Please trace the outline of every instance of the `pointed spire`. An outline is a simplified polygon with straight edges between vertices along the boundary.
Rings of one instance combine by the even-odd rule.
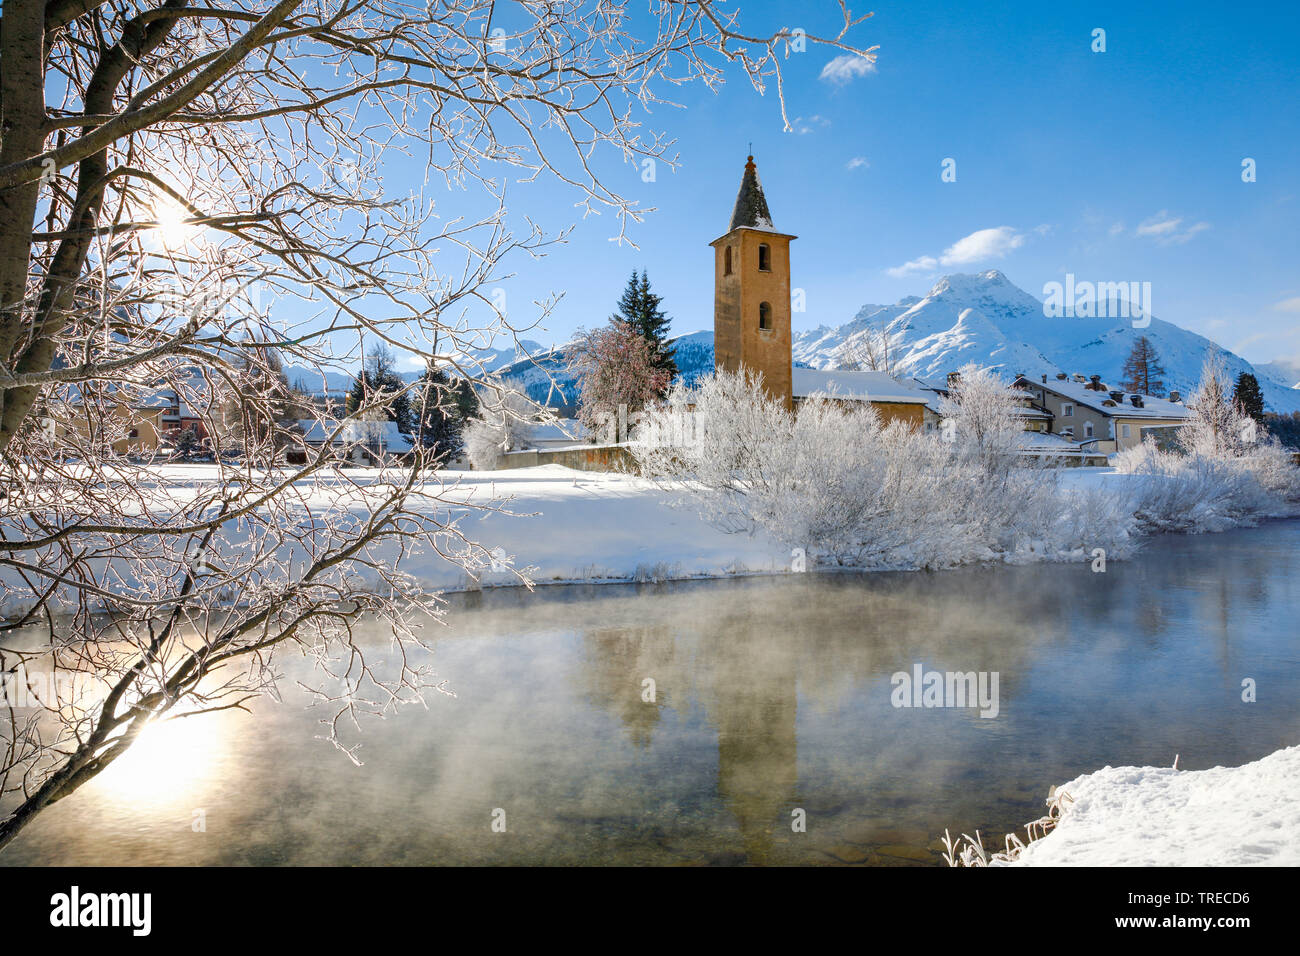
[[[737,197],[728,232],[743,227],[747,227],[768,230],[774,229],[770,213],[752,155],[747,160],[741,185]]]

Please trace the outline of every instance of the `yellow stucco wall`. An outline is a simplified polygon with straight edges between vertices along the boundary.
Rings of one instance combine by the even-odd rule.
[[[712,243],[715,253],[715,364],[718,369],[735,372],[742,366],[761,372],[769,395],[792,407],[790,244],[793,236],[741,227]],[[764,301],[771,306],[771,330],[762,330],[759,326],[760,306]],[[759,270],[760,248],[764,243],[770,248],[770,271]],[[732,270],[728,276],[725,269],[727,248],[732,252]]]

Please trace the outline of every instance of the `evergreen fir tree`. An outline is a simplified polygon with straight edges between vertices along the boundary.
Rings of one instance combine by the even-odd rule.
[[[1119,386],[1127,391],[1163,398],[1165,391],[1165,384],[1162,377],[1167,372],[1160,363],[1154,345],[1144,336],[1140,336],[1136,341],[1123,369],[1124,380]]]
[[[628,323],[647,341],[651,349],[653,368],[665,372],[669,383],[679,372],[674,359],[674,350],[668,341],[670,319],[661,308],[662,298],[653,293],[646,272],[638,273],[634,270],[619,300],[617,313],[611,319]]]
[[[415,416],[411,406],[410,396],[404,391],[405,383],[395,370],[391,351],[381,344],[373,349],[355,380],[346,402],[347,413],[352,414],[365,403],[371,403],[381,396],[387,396],[387,401],[382,402],[382,409],[386,419],[397,423],[399,431],[410,435],[415,429]]]
[[[459,454],[462,449],[462,433],[465,421],[460,402],[460,390],[442,369],[430,365],[421,380],[417,397],[417,422],[416,439],[421,446],[431,450],[441,461]]]
[[[1258,381],[1253,374],[1246,372],[1241,372],[1237,378],[1234,386],[1233,401],[1238,406],[1257,423],[1264,424],[1264,400]]]

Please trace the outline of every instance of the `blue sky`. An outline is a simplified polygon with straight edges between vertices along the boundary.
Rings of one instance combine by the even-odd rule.
[[[632,269],[647,269],[679,333],[712,327],[712,240],[725,231],[750,141],[777,228],[794,233],[792,285],[806,290],[807,312],[795,316],[795,329],[847,322],[863,304],[924,294],[941,274],[997,268],[1033,295],[1068,272],[1093,281],[1150,281],[1155,315],[1213,338],[1254,362],[1300,357],[1300,16],[1300,4],[1288,3],[943,3],[883,0],[849,38],[859,47],[880,46],[875,70],[856,75],[824,76],[835,51],[811,45],[785,62],[787,103],[796,131],[784,133],[775,95],[758,96],[738,71],[716,96],[700,86],[672,91],[686,109],[658,108],[646,122],[676,138],[682,166],[644,184],[637,166],[607,163],[613,182],[656,212],[631,230],[639,250],[609,242],[616,227],[609,214],[580,221],[570,241],[540,263],[518,258],[506,288],[516,320],[521,303],[565,292],[547,330],[529,335],[544,342],[565,341],[576,328],[604,322]],[[741,24],[756,33],[787,26],[832,33],[840,15],[832,3],[745,2]],[[510,189],[512,211],[526,212],[552,229],[575,221],[572,190],[549,181]],[[940,181],[944,158],[956,160],[956,182]],[[1258,181],[1242,182],[1242,161],[1255,159]],[[1095,28],[1105,29],[1106,52],[1092,51]]]

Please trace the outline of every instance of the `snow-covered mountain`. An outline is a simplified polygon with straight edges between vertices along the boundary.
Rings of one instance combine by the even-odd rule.
[[[996,368],[1009,377],[1021,372],[1033,376],[1063,372],[1101,375],[1103,380],[1116,385],[1122,378],[1122,368],[1138,335],[1148,337],[1165,369],[1164,386],[1190,394],[1198,380],[1207,351],[1219,351],[1233,377],[1245,370],[1257,375],[1269,410],[1288,412],[1300,410],[1300,390],[1276,364],[1257,367],[1206,338],[1154,317],[1146,327],[1135,328],[1130,318],[1045,317],[1043,303],[995,270],[977,274],[959,274],[942,277],[924,297],[909,296],[892,305],[864,305],[850,322],[837,327],[824,326],[795,333],[791,346],[795,366],[830,369],[852,360],[864,340],[885,330],[894,344],[898,374],[940,378],[970,362]],[[519,382],[534,399],[554,404],[576,400],[576,382],[565,370],[569,360],[568,345],[499,367],[499,375]],[[687,382],[714,369],[712,330],[684,334],[674,339],[678,368]],[[560,391],[551,392],[551,375]]]
[[[454,353],[453,358],[468,370],[477,375],[493,373],[530,355],[539,355],[545,353],[545,347],[532,340],[521,339],[517,348],[514,344],[501,348],[486,348]],[[308,393],[329,392],[346,392],[352,388],[356,372],[339,368],[311,368],[301,365],[288,365],[284,370],[290,383]],[[399,376],[405,381],[413,381],[425,374],[423,369],[399,371]]]
[[[865,305],[850,322],[837,328],[824,327],[794,334],[793,358],[818,368],[832,368],[860,353],[862,340],[884,331],[894,343],[898,372],[925,377],[940,377],[968,362],[994,367],[1007,375],[1063,372],[1101,375],[1105,382],[1119,383],[1122,369],[1136,339],[1144,335],[1153,346],[1165,371],[1165,387],[1188,394],[1199,380],[1202,364],[1209,350],[1220,352],[1233,378],[1242,370],[1256,374],[1270,409],[1282,412],[1300,410],[1300,394],[1273,367],[1254,368],[1250,363],[1204,337],[1153,316],[1146,327],[1136,328],[1130,318],[1047,317],[1041,301],[1010,282],[1000,271],[944,276],[923,298],[909,297],[892,306]],[[1110,315],[1119,315],[1118,308],[1108,308]]]
[[[1290,383],[1290,387],[1294,389],[1300,389],[1300,362],[1281,360],[1268,363],[1254,363],[1258,372],[1269,375],[1281,382]]]

